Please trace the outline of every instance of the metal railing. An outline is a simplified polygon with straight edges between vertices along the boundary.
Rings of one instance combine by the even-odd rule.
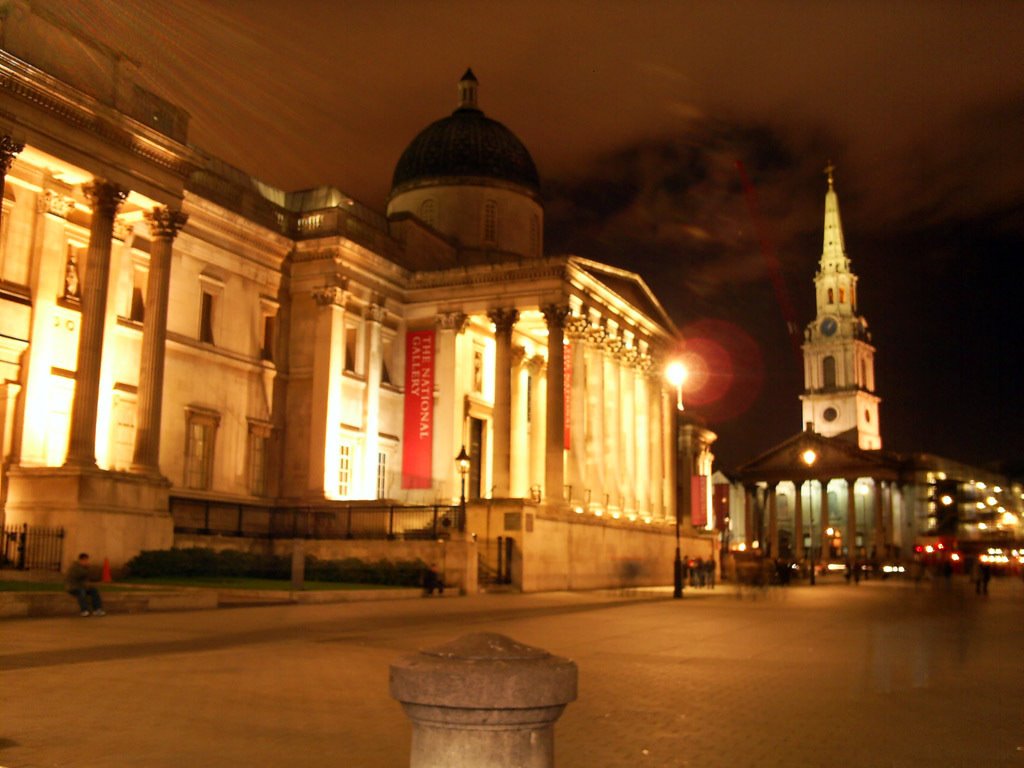
[[[464,530],[464,520],[460,506],[436,505],[412,506],[359,504],[345,505],[333,504],[279,507],[177,497],[172,497],[170,506],[176,532],[276,539],[291,538],[326,539],[388,539],[421,540],[449,538],[452,532]]]
[[[63,528],[45,528],[31,525],[27,524],[7,526],[3,529],[0,544],[0,565],[16,568],[20,570],[45,570],[60,571],[65,533]]]

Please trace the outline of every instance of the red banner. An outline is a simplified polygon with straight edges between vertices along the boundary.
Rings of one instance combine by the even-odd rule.
[[[701,475],[691,475],[691,524],[695,527],[706,528],[708,514],[707,501],[708,477]]]
[[[433,409],[435,353],[435,330],[427,330],[406,333],[405,401],[404,418],[402,479],[402,487],[406,489],[423,489],[431,487],[432,475]]]
[[[571,392],[573,371],[572,360],[572,347],[570,343],[563,346],[563,425],[564,441],[563,448],[568,451],[571,447],[570,422],[571,424]]]

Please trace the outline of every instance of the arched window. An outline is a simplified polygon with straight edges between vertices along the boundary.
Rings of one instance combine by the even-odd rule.
[[[834,388],[836,385],[836,362],[834,357],[830,355],[825,357],[823,360],[823,370],[824,388]]]
[[[839,303],[841,304],[845,303],[845,289],[841,286],[839,289]]]
[[[419,213],[419,218],[425,223],[431,226],[435,226],[436,222],[436,215],[437,211],[436,206],[436,202],[432,197],[423,201],[420,206]]]
[[[483,240],[485,244],[497,244],[497,203],[493,200],[488,200],[484,202],[483,221]]]
[[[865,389],[869,389],[869,383],[867,373],[867,366],[865,360],[861,360],[861,384]]]
[[[828,301],[829,305],[834,303],[834,293],[833,288],[828,288],[827,293]]]

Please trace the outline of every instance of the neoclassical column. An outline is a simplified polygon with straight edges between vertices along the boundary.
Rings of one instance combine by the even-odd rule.
[[[619,463],[622,468],[621,479],[624,509],[633,512],[637,510],[636,437],[637,409],[637,395],[635,385],[635,365],[639,354],[634,347],[626,347],[620,353],[620,438]]]
[[[856,478],[846,478],[847,490],[847,547],[848,557],[851,563],[856,560],[856,534],[857,530],[856,519]]]
[[[363,494],[365,498],[377,498],[377,484],[379,453],[380,411],[380,387],[382,375],[382,325],[386,316],[386,309],[383,303],[370,303],[366,308],[364,313],[367,335],[367,368],[364,407],[364,482],[366,486]]]
[[[833,537],[828,535],[826,531],[830,526],[830,516],[828,486],[830,481],[828,478],[820,481],[820,502],[821,512],[819,524],[819,540],[821,543],[820,562],[823,563],[830,558],[831,545]]]
[[[438,394],[433,445],[433,476],[447,478],[446,485],[452,498],[457,499],[460,491],[460,480],[454,459],[463,445],[469,450],[464,428],[465,420],[464,395],[466,388],[466,371],[460,360],[458,337],[463,334],[468,324],[468,316],[458,310],[440,311],[435,319],[438,334],[436,355],[435,382]]]
[[[779,536],[777,512],[777,486],[770,483],[768,491],[768,507],[769,511],[768,532],[768,542],[769,550],[768,554],[773,558],[779,557]]]
[[[571,312],[567,306],[549,305],[542,308],[548,331],[548,356],[546,401],[546,450],[544,496],[550,500],[564,501],[565,410],[564,368],[565,364],[564,335],[566,320]]]
[[[106,309],[110,269],[111,243],[116,212],[127,195],[127,190],[101,179],[95,179],[93,183],[84,186],[83,191],[89,200],[92,208],[89,245],[86,253],[87,265],[81,296],[81,319],[76,370],[76,379],[72,408],[68,452],[65,465],[89,467],[96,465],[95,453],[97,413]]]
[[[509,308],[500,308],[489,311],[488,315],[495,326],[495,376],[492,421],[493,431],[493,460],[492,465],[493,487],[493,496],[499,498],[508,497],[510,492],[511,446],[510,440],[511,414],[511,340],[513,328],[518,318],[518,310]]]
[[[527,375],[525,348],[517,344],[512,346],[510,360],[510,436],[511,442],[510,465],[510,496],[517,498],[528,498],[530,493],[529,464],[529,449],[527,415],[527,388],[524,381]]]
[[[623,468],[619,449],[621,437],[620,411],[621,407],[621,384],[619,374],[619,354],[623,345],[621,338],[617,336],[608,336],[605,341],[605,353],[603,357],[605,391],[604,396],[605,420],[603,462],[606,467],[605,480],[605,491],[609,505],[621,509],[623,505],[622,490]]]
[[[794,528],[795,554],[798,561],[805,559],[807,553],[804,545],[803,532],[803,507],[802,502],[804,481],[799,482],[794,482],[795,491],[794,508]],[[810,493],[810,486],[808,481],[809,495]]]
[[[649,508],[652,517],[664,517],[664,486],[665,482],[664,459],[664,419],[662,413],[663,394],[660,375],[655,364],[647,372],[649,423],[649,489],[650,493]]]
[[[587,434],[586,432],[588,489],[590,496],[586,500],[591,507],[605,508],[604,417],[604,364],[603,360],[605,331],[600,326],[592,325],[587,328]]]
[[[569,484],[571,486],[570,501],[582,504],[586,503],[586,490],[589,486],[586,444],[587,399],[586,331],[588,324],[587,319],[580,315],[567,318],[566,331],[569,341],[569,352],[571,356],[570,417],[569,421],[570,439]]]
[[[313,289],[312,296],[317,308],[315,316],[312,381],[310,399],[309,466],[309,489],[313,494],[333,496],[337,489],[338,456],[337,451],[339,425],[341,421],[342,383],[345,355],[345,307],[348,295],[343,285],[327,285]]]
[[[2,135],[0,138],[0,203],[4,199],[6,175],[9,171],[15,156],[21,152],[24,148],[24,144],[13,140],[9,135]],[[0,217],[2,217],[2,205],[0,205]]]
[[[883,513],[883,500],[882,496],[883,492],[882,481],[876,478],[874,481],[874,521],[872,538],[874,553],[877,557],[883,557],[885,550],[885,535]]]
[[[744,514],[745,542],[748,548],[751,548],[755,540],[754,521],[754,506],[756,503],[756,486],[747,483],[744,487]]]
[[[533,384],[530,390],[529,410],[531,415],[528,453],[530,458],[529,481],[530,486],[543,486],[545,475],[545,463],[546,459],[545,442],[546,429],[545,422],[540,415],[545,412],[546,396],[546,362],[544,357],[538,354],[529,359],[526,363],[527,374],[532,378]]]
[[[159,207],[144,215],[149,227],[151,239],[149,271],[146,292],[137,405],[137,423],[132,467],[133,471],[159,475],[159,458],[162,406],[162,396],[167,328],[168,302],[173,242],[177,234],[187,221],[188,216],[180,211]]]
[[[650,467],[650,441],[649,432],[651,431],[648,377],[647,373],[651,366],[650,356],[641,353],[637,359],[634,371],[635,417],[633,428],[633,435],[635,450],[635,472],[632,479],[636,493],[636,505],[638,514],[643,514],[650,509],[651,486],[649,480],[651,472]]]

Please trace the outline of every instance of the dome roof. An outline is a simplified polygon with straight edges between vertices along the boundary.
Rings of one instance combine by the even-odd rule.
[[[510,130],[500,123],[487,117],[476,106],[476,79],[468,69],[459,85],[461,104],[451,115],[431,124],[417,135],[400,157],[392,179],[392,195],[421,181],[446,177],[474,177],[512,182],[539,193],[539,177],[532,158],[526,148]]]

